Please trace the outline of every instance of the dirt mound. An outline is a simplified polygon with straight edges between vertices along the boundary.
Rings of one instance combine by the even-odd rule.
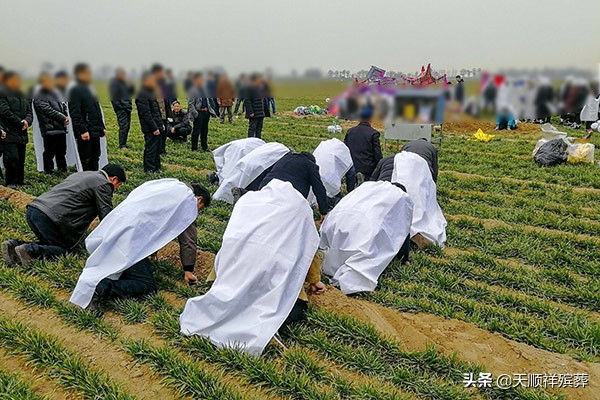
[[[443,127],[443,132],[453,133],[472,134],[476,133],[478,129],[482,129],[483,132],[490,134],[502,135],[505,134],[541,134],[540,125],[525,123],[519,123],[517,131],[495,131],[495,122],[490,120],[480,120],[464,115],[459,116],[450,116],[446,118]]]
[[[403,343],[405,349],[414,351],[423,350],[429,345],[434,345],[442,352],[449,355],[456,353],[460,359],[483,365],[487,371],[496,375],[521,373],[560,374],[589,373],[590,387],[583,389],[571,389],[567,392],[572,398],[589,399],[600,399],[600,364],[594,363],[578,362],[569,356],[550,352],[508,339],[498,334],[492,333],[465,322],[423,313],[403,313],[366,301],[347,297],[337,289],[329,288],[327,292],[320,296],[312,296],[310,300],[312,304],[349,316],[370,324],[384,334]]]

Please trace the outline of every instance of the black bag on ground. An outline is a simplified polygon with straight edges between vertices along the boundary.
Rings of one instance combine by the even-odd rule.
[[[538,165],[543,166],[551,166],[556,165],[567,162],[567,151],[568,145],[564,140],[560,139],[554,139],[542,145],[534,156],[534,160]]]

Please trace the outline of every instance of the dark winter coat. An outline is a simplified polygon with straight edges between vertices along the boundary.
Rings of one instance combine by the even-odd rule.
[[[346,134],[344,141],[349,148],[356,171],[362,173],[368,177],[372,174],[377,165],[382,158],[382,152],[380,144],[380,133],[371,126],[368,122],[361,122],[356,126],[349,129]]]
[[[162,117],[158,102],[152,89],[142,88],[140,91],[136,100],[136,105],[141,128],[141,131],[145,134],[149,134],[154,132],[157,130],[162,130],[163,126]]]
[[[65,135],[67,132],[67,128],[64,122],[67,118],[67,107],[65,103],[60,101],[59,95],[53,91],[49,91],[41,88],[35,96],[33,103],[40,128],[42,136]]]
[[[102,113],[99,102],[88,84],[78,83],[70,90],[68,105],[69,113],[71,117],[75,136],[78,137],[88,132],[92,138],[105,136],[105,126]]]
[[[27,121],[28,125],[31,126],[33,119],[31,103],[20,91],[12,91],[5,86],[0,89],[0,125],[7,134],[6,139],[0,139],[0,143],[15,143],[24,144],[28,143],[28,137],[27,130],[23,130],[22,120]]]

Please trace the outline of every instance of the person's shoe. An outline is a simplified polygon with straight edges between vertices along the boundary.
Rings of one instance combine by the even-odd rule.
[[[233,188],[232,187],[231,191],[233,198],[233,203],[236,204],[243,195],[245,193],[244,189],[237,187]]]
[[[29,267],[35,259],[30,253],[27,248],[28,244],[24,244],[15,247],[14,250],[21,264],[25,267]]]
[[[20,260],[16,252],[15,253],[15,248],[20,245],[19,241],[12,239],[2,242],[2,253],[4,262],[7,266],[11,266],[19,264]]]
[[[360,186],[363,182],[364,184],[365,179],[365,175],[363,173],[359,172],[356,174],[357,186]]]
[[[419,233],[417,234],[411,238],[412,242],[414,242],[420,250],[426,249],[427,248],[433,246],[433,243],[429,240]]]
[[[101,301],[100,297],[97,292],[94,292],[94,294],[91,300],[89,305],[85,308],[97,317],[99,318],[103,317],[104,314],[104,310]]]
[[[128,149],[128,146],[127,145],[123,145],[118,147],[120,148],[118,149],[123,149],[121,150],[125,149]]]

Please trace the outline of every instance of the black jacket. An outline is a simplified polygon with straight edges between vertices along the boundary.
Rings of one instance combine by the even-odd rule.
[[[173,113],[172,117],[174,122],[170,123],[170,127],[177,129],[184,128],[191,129],[191,128],[187,111],[182,110],[178,113]]]
[[[73,174],[47,192],[38,197],[28,205],[42,212],[54,222],[62,235],[61,241],[72,248],[80,241],[93,220],[97,217],[101,220],[113,209],[112,202],[114,187],[108,180],[107,174],[103,171],[87,171]]]
[[[31,104],[30,100],[26,99],[22,92],[18,91],[12,91],[6,87],[0,87],[0,125],[7,134],[6,139],[0,139],[0,143],[17,143],[24,144],[28,143],[28,137],[27,130],[23,130],[22,120],[26,120],[30,127],[33,120]]]
[[[386,181],[391,182],[394,168],[394,164],[395,154],[384,158],[378,163],[370,178],[371,181]]]
[[[263,93],[253,86],[249,86],[249,87],[245,89],[245,96],[244,103],[246,111],[246,118],[257,118],[270,117],[270,113],[268,108],[266,105],[266,99]]]
[[[110,96],[113,107],[115,110],[119,110],[132,111],[132,103],[131,98],[134,91],[134,87],[127,82],[120,80],[116,78],[112,78],[109,85]]]
[[[417,154],[427,161],[434,182],[437,182],[438,170],[438,150],[427,140],[422,138],[422,139],[415,140],[407,143],[403,146],[402,151],[405,151]]]
[[[324,216],[329,210],[329,202],[326,191],[321,179],[319,172],[319,168],[315,161],[311,160],[308,155],[300,153],[289,153],[281,158],[279,161],[274,164],[271,170],[262,181],[260,187],[261,189],[274,179],[290,182],[296,190],[302,194],[307,199],[311,188],[316,197],[320,213]]]
[[[67,127],[65,126],[64,122],[67,117],[67,107],[65,103],[61,102],[58,94],[53,91],[49,91],[41,88],[36,95],[33,102],[37,118],[39,123],[42,136],[65,135],[67,131]]]
[[[88,85],[83,83],[77,83],[69,92],[68,108],[71,117],[75,136],[78,137],[87,132],[93,137],[103,137],[105,134],[105,126],[99,102]]]
[[[146,88],[142,88],[139,92],[136,100],[136,104],[138,115],[140,121],[141,131],[145,134],[149,134],[158,130],[163,130],[163,123],[159,105],[152,89]]]
[[[344,141],[349,148],[356,171],[365,174],[368,178],[373,172],[378,163],[382,158],[382,153],[380,143],[380,135],[378,131],[371,127],[369,123],[365,122],[361,122],[356,126],[349,129],[346,134]]]

